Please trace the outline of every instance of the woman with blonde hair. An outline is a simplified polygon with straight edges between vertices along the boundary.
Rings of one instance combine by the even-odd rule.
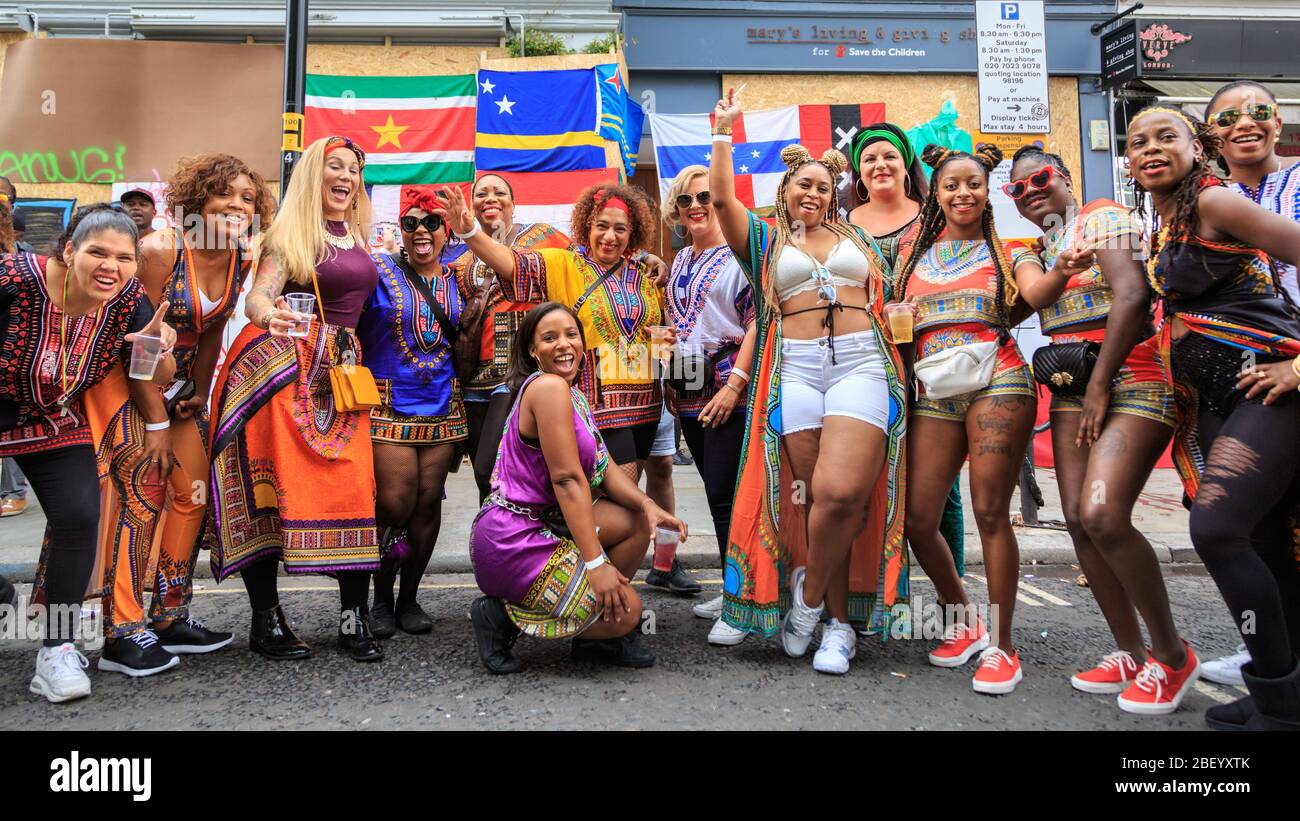
[[[336,407],[330,371],[342,363],[360,363],[361,355],[355,331],[364,303],[376,287],[378,273],[365,245],[371,209],[363,184],[364,152],[345,137],[318,139],[305,151],[288,186],[274,225],[268,230],[246,309],[250,323],[232,345],[215,385],[211,431],[212,567],[218,581],[240,572],[253,608],[250,649],[274,660],[309,657],[311,650],[292,630],[279,604],[276,577],[280,559],[289,574],[323,573],[337,577],[342,601],[338,643],[356,661],[378,661],[384,652],[372,633],[366,604],[370,574],[380,566],[375,516],[375,485],[368,409],[346,411]],[[316,298],[313,315],[290,310],[285,294],[306,294]]]

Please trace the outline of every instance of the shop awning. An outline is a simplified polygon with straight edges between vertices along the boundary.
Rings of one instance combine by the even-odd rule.
[[[1201,119],[1205,112],[1205,106],[1213,95],[1224,83],[1220,81],[1198,80],[1155,80],[1143,77],[1142,82],[1154,89],[1160,101],[1180,105],[1189,116]],[[1264,85],[1270,89],[1278,99],[1280,111],[1285,125],[1300,126],[1300,83],[1292,83],[1265,81]]]

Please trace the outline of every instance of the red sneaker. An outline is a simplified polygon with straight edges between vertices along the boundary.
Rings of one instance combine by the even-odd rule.
[[[1166,715],[1174,712],[1199,676],[1199,661],[1190,646],[1184,641],[1188,658],[1181,669],[1174,669],[1152,658],[1148,660],[1131,685],[1116,698],[1120,709],[1126,712],[1143,715]]]
[[[1139,669],[1130,653],[1124,651],[1116,651],[1104,656],[1100,664],[1089,670],[1074,675],[1071,679],[1071,684],[1075,689],[1088,693],[1100,694],[1121,693],[1132,683]]]
[[[989,643],[989,637],[983,623],[977,620],[976,626],[972,628],[960,622],[950,625],[947,629],[942,643],[929,654],[929,664],[941,667],[955,667],[963,665],[976,653],[986,648]]]
[[[998,647],[988,647],[981,655],[981,663],[972,681],[973,690],[980,693],[997,695],[1011,693],[1023,677],[1018,653],[1010,655]]]

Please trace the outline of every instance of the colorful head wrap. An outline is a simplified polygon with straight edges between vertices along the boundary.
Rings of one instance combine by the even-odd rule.
[[[448,204],[437,197],[437,187],[430,185],[403,185],[401,189],[398,212],[399,216],[404,215],[412,208],[418,208],[432,214],[437,209],[444,209]]]
[[[1153,114],[1166,114],[1174,117],[1182,121],[1187,127],[1190,133],[1195,137],[1198,133],[1197,127],[1189,117],[1181,111],[1167,106],[1150,106],[1138,112],[1129,122],[1129,130],[1131,130],[1133,124],[1143,117]]]
[[[860,165],[860,159],[862,153],[868,145],[882,140],[890,143],[899,151],[906,169],[910,169],[916,157],[915,152],[906,136],[898,127],[888,123],[881,123],[874,127],[869,126],[862,129],[855,135],[851,144],[852,172],[857,175]]]
[[[333,151],[341,147],[345,147],[351,149],[357,157],[360,166],[363,170],[365,166],[365,152],[349,138],[340,136],[333,136],[328,138],[324,148],[323,154],[327,156]]]

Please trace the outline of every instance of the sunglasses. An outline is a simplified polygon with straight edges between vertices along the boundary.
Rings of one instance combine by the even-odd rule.
[[[675,200],[677,207],[685,209],[690,207],[693,200],[701,206],[708,206],[711,201],[711,195],[709,191],[705,190],[698,193],[693,196],[688,193],[679,194]]]
[[[399,222],[403,231],[407,233],[414,233],[420,225],[424,225],[431,233],[437,233],[442,227],[443,221],[440,216],[433,214],[427,214],[423,217],[407,216],[402,216]]]
[[[831,273],[827,267],[823,266],[819,266],[813,270],[812,275],[814,279],[819,285],[818,290],[818,294],[820,298],[828,302],[835,302],[837,299],[837,289],[833,282]]]
[[[1243,114],[1250,116],[1255,122],[1263,122],[1275,118],[1278,106],[1274,103],[1260,103],[1248,106],[1243,110],[1234,108],[1230,108],[1219,111],[1209,118],[1209,122],[1221,128],[1229,128],[1235,125]]]
[[[1048,165],[1033,173],[1023,180],[1007,183],[1002,186],[1002,190],[1006,195],[1014,200],[1020,200],[1032,191],[1041,191],[1049,185],[1054,177],[1060,174],[1059,169],[1052,165]]]

